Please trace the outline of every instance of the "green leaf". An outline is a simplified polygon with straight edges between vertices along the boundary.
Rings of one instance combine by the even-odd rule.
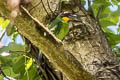
[[[19,35],[18,32],[14,32],[12,35],[12,39],[15,43],[16,40],[16,37]]]
[[[0,56],[0,61],[2,64],[2,66],[6,67],[7,65],[7,67],[11,65],[12,63],[12,59],[8,56],[2,57],[4,56]]]
[[[111,25],[115,25],[117,24],[109,20],[100,20],[100,23],[102,27],[106,27]]]
[[[9,20],[5,20],[2,24],[2,27],[3,29],[7,27],[10,22]]]
[[[9,47],[7,46],[2,47],[4,48],[0,48],[0,53],[5,52],[9,52]]]
[[[106,27],[102,27],[103,31],[106,33],[110,33],[114,34],[114,32],[108,28]]]
[[[119,32],[120,32],[120,27],[116,30]]]
[[[118,5],[118,2],[120,2],[120,0],[111,0],[114,5]]]
[[[120,0],[116,0],[119,2],[120,2]]]
[[[16,30],[13,24],[10,23],[7,27],[6,30],[8,36],[9,36],[13,33],[17,31]]]
[[[33,64],[30,69],[27,71],[26,72],[24,76],[23,75],[23,80],[29,80],[27,79],[32,80],[42,80],[40,78],[38,74],[37,75],[37,70],[35,66]],[[38,77],[39,77],[39,79],[37,79]]]
[[[111,12],[109,8],[108,7],[104,7],[104,9],[103,9],[101,13],[100,11],[100,16],[99,17],[100,19],[104,18],[109,17]]]
[[[3,80],[3,76],[1,74],[0,76],[0,80]]]
[[[6,75],[12,77],[17,77],[18,75],[19,74],[15,74],[13,71],[12,67],[6,66],[8,67],[3,67],[2,69],[5,74]]]
[[[110,17],[108,17],[100,19],[100,24],[103,26],[101,27],[105,27],[113,25],[117,25],[117,23],[119,19],[119,17],[117,16],[112,18]]]
[[[25,58],[22,56],[18,57],[18,58],[14,64],[13,65],[13,71],[17,74],[21,72],[23,72],[24,74],[25,70]]]
[[[113,46],[119,43],[120,43],[120,35],[114,35],[116,34],[105,32],[107,33],[105,33],[108,39],[111,46]]]
[[[86,4],[86,1],[85,0],[81,0],[81,4],[84,5]]]
[[[94,14],[95,17],[99,14],[99,18],[101,18],[101,15],[103,17],[107,17],[106,13],[107,15],[109,10],[108,6],[112,5],[111,4],[108,0],[94,0],[92,6],[92,7]],[[99,12],[99,13],[98,13],[98,12]]]
[[[15,42],[11,42],[11,44],[10,42],[8,46],[10,51],[23,51],[24,53],[24,46],[20,44],[16,44]]]
[[[93,0],[93,3],[98,4],[103,4],[107,5],[110,4],[108,5],[112,4],[108,1],[110,0]]]
[[[25,70],[29,70],[33,63],[34,61],[35,63],[35,60],[31,58],[30,57],[27,61],[26,65]]]

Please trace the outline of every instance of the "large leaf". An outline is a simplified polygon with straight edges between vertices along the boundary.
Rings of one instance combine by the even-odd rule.
[[[26,72],[22,79],[25,80],[29,80],[27,79],[32,80],[41,80],[39,75],[37,74],[37,70],[35,66],[36,65],[32,65],[30,69],[26,71]]]
[[[105,7],[104,8],[100,13],[99,19],[100,17],[100,19],[104,18],[109,17],[111,12],[109,8],[107,7],[109,6]]]
[[[117,17],[115,16],[119,17],[120,15],[120,7],[119,5],[117,11],[113,12],[111,12],[110,16],[113,17]]]
[[[105,27],[113,25],[117,25],[117,23],[119,19],[119,17],[117,16],[113,18],[109,17],[104,18],[100,19],[100,23],[102,27]]]
[[[15,32],[16,32],[16,30],[13,24],[10,23],[6,28],[7,35],[9,36]]]
[[[3,46],[5,47],[0,48],[0,54],[3,52],[9,52],[9,47],[7,46]]]
[[[118,27],[117,31],[120,33],[120,27]]]
[[[101,26],[103,27],[112,26],[110,25],[115,25],[117,24],[109,20],[100,20]]]
[[[5,20],[2,24],[2,27],[3,29],[7,27],[10,22],[9,20]]]
[[[107,5],[103,3],[99,4],[101,3],[95,4],[97,3],[93,3],[92,7],[95,17],[99,14],[101,15],[99,16],[100,18],[102,14],[102,16],[108,16],[106,15],[105,15],[106,13],[107,15],[110,10],[108,8],[109,5]],[[97,1],[98,0],[96,0],[96,1]]]
[[[22,56],[18,57],[18,58],[14,64],[13,67],[13,71],[18,74],[18,73],[23,72],[24,74],[25,70],[25,58]]]
[[[2,69],[5,74],[6,75],[12,77],[17,77],[18,75],[19,74],[15,74],[13,71],[12,67],[6,67],[2,68]]]
[[[106,34],[108,39],[111,46],[113,46],[119,43],[120,43],[120,35],[116,35],[112,33],[107,33],[109,32],[105,33]]]
[[[31,58],[30,57],[27,61],[26,65],[25,70],[29,70],[30,69],[32,65],[35,60]]]
[[[24,53],[24,46],[20,44],[16,44],[15,42],[11,42],[11,44],[10,42],[8,46],[10,51],[23,51]]]

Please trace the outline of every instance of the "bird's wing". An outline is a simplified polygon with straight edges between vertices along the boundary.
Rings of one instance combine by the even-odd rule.
[[[62,21],[62,25],[60,30],[58,34],[56,34],[56,37],[61,40],[68,34],[69,30],[68,23],[64,21]]]
[[[57,24],[53,34],[55,35],[59,34],[60,31],[62,26],[62,20],[61,22],[57,22],[59,23]]]
[[[62,21],[61,17],[57,17],[56,19],[52,21],[48,28],[48,29],[52,29],[54,27],[60,22]]]

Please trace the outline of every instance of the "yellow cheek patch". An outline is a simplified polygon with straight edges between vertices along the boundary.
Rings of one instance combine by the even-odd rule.
[[[63,17],[62,19],[67,22],[70,20],[68,17]]]

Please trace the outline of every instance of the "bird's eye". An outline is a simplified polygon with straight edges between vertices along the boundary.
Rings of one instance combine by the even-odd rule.
[[[71,16],[72,16],[72,13],[68,14]]]

